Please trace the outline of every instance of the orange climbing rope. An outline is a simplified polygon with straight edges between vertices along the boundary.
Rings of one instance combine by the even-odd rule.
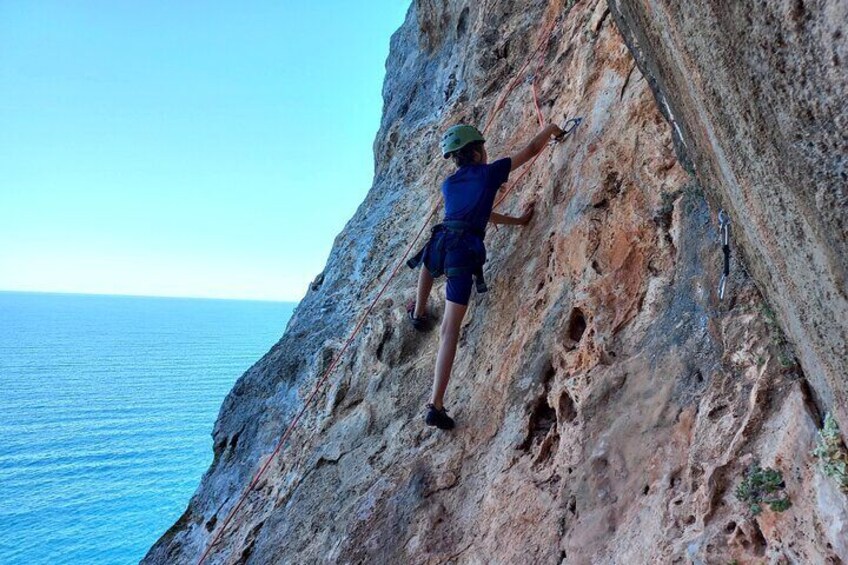
[[[241,508],[249,495],[279,453],[309,407],[363,326],[366,320],[399,271],[438,209],[439,202],[431,210],[422,225],[379,291],[361,317],[342,347],[317,382],[299,410],[287,427],[273,450],[245,488],[236,503],[219,526],[212,540],[208,545],[198,561],[198,565],[204,563],[234,517]],[[484,134],[505,103],[506,98],[517,86],[522,74],[537,53],[541,53],[540,68],[544,63],[551,34],[557,20],[553,18],[543,31],[538,46],[519,70],[516,77],[501,96],[495,106],[483,130]],[[502,194],[495,207],[501,203],[509,191],[524,177],[540,154],[536,154],[520,175],[502,190]],[[536,114],[540,125],[544,125],[536,89],[536,77],[531,78],[531,86]]]

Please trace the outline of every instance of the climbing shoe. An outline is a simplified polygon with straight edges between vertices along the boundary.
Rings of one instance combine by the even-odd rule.
[[[407,315],[411,324],[416,331],[422,332],[426,332],[431,330],[433,326],[431,319],[428,316],[418,317],[414,316],[415,303],[411,302],[407,307]]]
[[[433,404],[427,404],[427,412],[425,418],[425,423],[430,426],[434,426],[443,430],[450,430],[454,428],[455,424],[454,420],[447,415],[447,411],[444,407],[441,409],[437,409]]]

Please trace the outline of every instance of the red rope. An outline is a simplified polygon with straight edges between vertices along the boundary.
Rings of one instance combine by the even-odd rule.
[[[544,123],[543,119],[538,100],[536,85],[535,80],[531,83],[531,87],[535,109],[538,121],[539,121],[540,127],[544,127]]]
[[[346,341],[329,366],[318,380],[296,416],[289,424],[272,452],[256,473],[224,520],[219,526],[215,535],[204,551],[197,563],[202,565],[218,542],[235,515],[241,508],[249,495],[281,450],[306,411],[363,326],[366,320],[405,262],[409,254],[421,236],[438,209],[438,203],[432,209],[421,227],[375,297],[361,317]],[[549,36],[557,20],[553,19],[542,34],[543,39],[519,71],[518,76],[510,84],[506,92],[501,96],[484,128],[484,132],[488,129],[505,102],[506,97],[517,85],[521,74],[530,62],[535,54],[548,44]],[[536,154],[520,176],[511,183],[510,189],[527,173],[540,154]],[[535,84],[532,84],[538,120],[543,124],[536,93]],[[501,202],[509,190],[505,189],[495,206]]]

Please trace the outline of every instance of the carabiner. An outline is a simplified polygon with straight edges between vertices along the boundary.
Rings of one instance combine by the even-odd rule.
[[[567,120],[564,124],[562,128],[562,132],[559,136],[552,138],[552,144],[558,143],[562,141],[582,122],[583,118],[581,117],[575,117]]]
[[[572,118],[566,121],[562,129],[564,134],[567,135],[571,133],[576,127],[582,123],[583,119],[582,117],[575,117],[577,118]]]

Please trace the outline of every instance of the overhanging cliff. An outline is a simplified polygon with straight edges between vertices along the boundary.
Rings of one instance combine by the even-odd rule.
[[[211,552],[209,563],[345,562],[622,563],[780,559],[803,563],[848,559],[848,504],[836,485],[816,470],[810,455],[821,408],[838,410],[844,426],[844,322],[845,214],[843,152],[822,165],[812,152],[796,165],[817,171],[819,182],[806,193],[788,175],[796,154],[768,147],[779,125],[752,113],[743,95],[714,62],[674,55],[675,36],[719,33],[707,23],[658,4],[614,3],[611,13],[604,1],[461,2],[416,1],[392,41],[384,89],[384,115],[375,145],[375,185],[336,241],[325,270],[314,282],[279,343],[240,379],[222,406],[214,431],[215,459],[180,521],[151,548],[146,563],[194,563],[329,362],[438,197],[438,184],[450,167],[436,154],[440,131],[458,121],[483,124],[539,40],[548,41],[545,60],[528,68],[536,74],[542,112],[552,121],[579,114],[585,121],[567,141],[546,151],[504,203],[508,214],[536,199],[538,212],[530,226],[488,231],[490,293],[472,298],[447,399],[459,426],[451,435],[429,429],[420,420],[431,379],[438,336],[416,334],[405,322],[404,305],[414,294],[415,274],[405,270],[392,285],[323,392]],[[528,85],[522,82],[509,96],[487,136],[490,156],[509,155],[538,127]],[[781,470],[793,507],[753,517],[732,492],[752,461]],[[732,212],[734,249],[744,249],[745,264],[735,260],[726,300],[715,296],[721,265],[716,218],[719,204]],[[806,132],[844,143],[844,110],[823,90],[837,134],[824,127]],[[723,43],[727,62],[744,58],[755,69],[760,64],[744,43],[750,36]],[[756,127],[731,129],[736,122],[716,120],[714,112],[747,113]],[[821,71],[830,89],[844,85],[844,71]],[[832,308],[807,334],[803,312],[820,312]],[[444,286],[437,286],[432,313],[441,313]],[[770,91],[769,72],[756,77],[761,92]],[[781,213],[791,218],[785,231],[773,229]],[[755,182],[774,159],[788,161]],[[827,210],[816,219],[809,206],[820,201]],[[768,182],[779,182],[776,196],[764,192]],[[696,70],[710,81],[685,81]],[[814,256],[806,271],[799,263],[809,252]],[[761,297],[758,286],[769,295],[775,314]],[[802,50],[813,34],[788,51]]]
[[[734,217],[735,237],[759,286],[765,291],[790,337],[822,405],[839,413],[840,420],[848,424],[848,101],[848,74],[845,70],[848,42],[843,34],[848,17],[848,3],[843,1],[719,2],[676,3],[667,1],[611,0],[612,13],[655,92],[660,108],[673,124],[679,150],[703,186]]]

